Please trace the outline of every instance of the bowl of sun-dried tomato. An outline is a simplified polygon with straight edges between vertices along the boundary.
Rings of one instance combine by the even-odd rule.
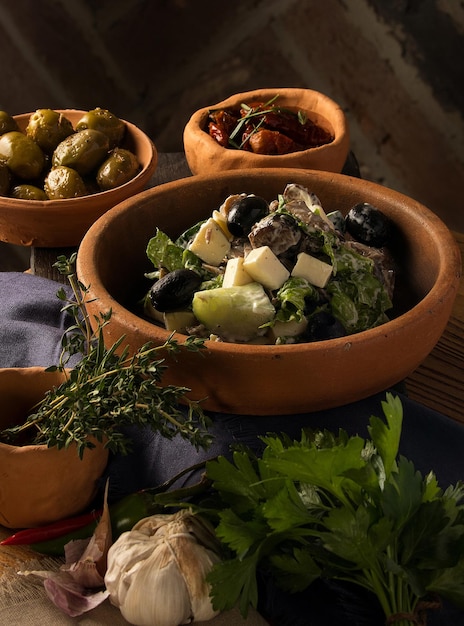
[[[349,131],[345,114],[339,105],[325,94],[308,89],[282,88],[278,89],[262,89],[236,94],[219,103],[197,110],[191,117],[184,129],[184,149],[189,166],[193,174],[209,174],[233,169],[276,168],[299,168],[341,172],[349,152]]]

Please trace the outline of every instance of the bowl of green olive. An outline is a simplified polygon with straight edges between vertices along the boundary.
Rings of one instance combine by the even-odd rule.
[[[173,333],[181,348],[174,356],[166,355],[167,372],[162,381],[190,388],[189,398],[201,401],[206,410],[247,415],[296,414],[344,405],[389,388],[410,375],[433,348],[446,326],[459,285],[461,266],[459,249],[451,233],[436,215],[417,201],[375,183],[340,174],[287,168],[225,171],[219,174],[189,177],[144,191],[107,212],[87,232],[78,251],[77,270],[80,281],[89,287],[87,307],[90,321],[111,310],[111,317],[103,331],[108,347],[121,338],[131,354],[147,342],[161,346]],[[204,341],[203,349],[197,352],[187,349],[196,337]]]
[[[5,111],[0,111],[0,241],[23,246],[46,247],[69,247],[78,245],[89,226],[111,207],[145,189],[157,165],[157,151],[151,139],[135,125],[118,117],[109,110],[98,107],[89,111],[70,109],[38,109],[34,112],[14,116]]]

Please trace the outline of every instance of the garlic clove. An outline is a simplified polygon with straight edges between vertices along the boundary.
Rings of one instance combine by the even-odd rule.
[[[145,562],[153,553],[153,543],[148,536],[143,533],[133,530],[128,532],[123,533],[118,539],[110,548],[108,552],[108,564],[107,571],[105,575],[105,584],[107,588],[111,593],[111,597],[117,607],[125,603],[126,599],[127,593],[134,581],[140,569]]]
[[[123,616],[131,623],[137,626],[176,626],[190,623],[192,616],[189,595],[182,575],[167,546],[161,545],[151,557],[145,561],[139,570],[136,578],[127,590],[124,603],[119,607]],[[110,600],[112,598],[110,589]]]
[[[108,566],[105,582],[112,603],[119,608],[125,619],[137,626],[178,626],[196,621],[212,619],[218,612],[213,609],[209,594],[210,589],[205,577],[219,558],[217,552],[208,546],[218,546],[213,529],[187,511],[180,511],[173,515],[158,515],[143,519],[129,532],[122,535],[111,547],[108,554]]]
[[[108,480],[105,489],[103,513],[95,530],[91,538],[86,544],[79,540],[68,543],[65,547],[66,564],[61,569],[68,572],[75,580],[83,586],[89,588],[96,588],[104,586],[104,577],[107,566],[107,554],[112,542],[111,522],[107,500],[108,488]],[[83,550],[79,555],[79,551],[84,544],[85,546]]]
[[[175,532],[167,537],[185,581],[188,590],[194,621],[207,621],[219,613],[213,609],[210,596],[210,586],[206,581],[206,576],[212,568],[220,559],[217,553],[198,542],[198,535],[201,535],[204,541],[212,545],[215,538],[207,535],[206,528],[197,523],[195,517],[191,516],[182,521],[181,532]]]
[[[219,556],[195,542],[194,536],[187,532],[177,533],[166,536],[165,541],[174,556],[177,566],[183,578],[188,594],[192,617],[195,621],[212,619],[217,613],[212,607],[210,596],[210,587],[206,580],[206,576],[215,563],[219,561]]]
[[[110,602],[118,607],[126,620],[137,626],[177,626],[191,621],[191,606],[188,591],[182,574],[169,546],[163,541],[153,539],[137,531],[131,531],[122,535],[109,551],[108,558],[108,568],[105,580],[106,587],[110,594]]]

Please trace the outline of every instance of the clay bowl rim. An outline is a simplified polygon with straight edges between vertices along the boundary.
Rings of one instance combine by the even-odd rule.
[[[415,324],[415,320],[432,312],[450,298],[450,287],[454,286],[456,295],[461,272],[461,259],[458,246],[451,232],[441,219],[429,209],[417,201],[401,193],[370,181],[362,180],[363,185],[370,191],[387,192],[390,201],[401,203],[402,209],[413,215],[420,216],[420,220],[434,236],[430,238],[435,242],[438,258],[436,279],[427,293],[412,307],[380,326],[354,334],[328,340],[296,344],[272,345],[263,345],[231,343],[206,340],[205,345],[206,349],[212,352],[226,353],[233,352],[241,356],[266,357],[271,359],[280,354],[303,355],[310,357],[311,353],[342,350],[345,345],[355,346],[367,343],[372,339],[395,333],[399,330],[404,333],[406,328]],[[212,178],[221,179],[233,177],[239,179],[245,174],[249,175],[251,170],[232,170],[215,175],[198,175],[170,182],[142,192],[135,197],[125,200],[106,213],[88,230],[78,254],[78,275],[84,266],[89,267],[90,259],[95,253],[95,243],[107,230],[109,221],[131,208],[133,203],[164,193],[177,190],[181,187],[195,186],[207,183]],[[131,327],[141,332],[150,331],[159,337],[159,341],[164,342],[171,334],[181,344],[188,337],[183,334],[166,330],[138,316],[123,305],[110,294],[98,275],[92,271],[91,291],[105,294],[115,316],[123,315]],[[361,180],[342,174],[297,168],[289,168],[285,171],[291,181],[292,171],[300,174],[314,176],[328,183],[332,178],[342,183],[342,179],[356,181]],[[253,170],[253,174],[272,176],[272,170],[264,168],[260,170]],[[274,172],[282,173],[282,168],[277,168]]]
[[[41,366],[26,366],[22,367],[8,367],[0,368],[0,378],[11,379],[12,384],[15,380],[21,380],[25,381],[29,378],[36,378],[40,381],[40,389],[46,392],[54,386],[58,386],[64,378],[63,374],[59,371],[47,372],[45,367]],[[43,449],[47,447],[45,444],[28,443],[24,444],[7,443],[0,440],[0,449],[13,449],[17,448],[26,449]],[[3,422],[3,419],[0,419],[0,431],[7,427]],[[45,382],[45,375],[50,375],[50,387]],[[31,411],[34,405],[31,405],[28,410]]]
[[[122,118],[120,118],[125,124],[132,136],[139,137],[150,149],[151,154],[150,158],[137,175],[129,181],[113,189],[74,198],[69,198],[49,200],[26,200],[4,196],[0,197],[0,204],[9,205],[16,210],[28,209],[30,205],[38,209],[49,209],[52,211],[62,210],[63,206],[72,203],[72,207],[80,205],[88,204],[89,198],[107,198],[117,190],[124,190],[135,185],[142,184],[148,181],[156,168],[158,157],[157,150],[153,142],[146,133],[134,124]],[[29,118],[35,111],[16,115],[12,116],[18,123],[20,130],[24,130],[27,124],[21,122],[27,122]],[[53,110],[66,116],[71,115],[71,117],[87,113],[89,111],[77,109],[53,109]],[[81,205],[78,210],[82,210]]]
[[[10,462],[11,466],[4,476],[5,481],[0,487],[0,493],[3,500],[0,512],[1,523],[7,528],[26,528],[51,523],[62,517],[77,515],[91,504],[97,492],[98,486],[97,482],[103,474],[109,458],[109,451],[105,444],[94,439],[95,448],[86,450],[82,459],[78,455],[76,445],[60,448],[44,444],[0,442],[0,452],[2,456],[2,462]],[[34,407],[45,395],[47,391],[59,385],[64,379],[64,374],[60,370],[50,371],[41,366],[26,366],[0,368],[0,385],[3,393],[14,398],[6,401],[6,407],[16,406],[12,420],[4,408],[0,429],[23,422]],[[37,489],[33,490],[28,481],[24,479],[26,472]],[[54,468],[54,478],[51,482],[44,479]],[[36,471],[36,475],[30,477],[31,465]],[[65,472],[65,480],[62,473],[57,474],[57,467]],[[75,489],[70,489],[69,485],[74,485]],[[79,474],[76,481],[75,471]],[[60,480],[55,479],[59,474]]]
[[[339,149],[345,152],[344,159],[341,159],[343,166],[349,151],[349,126],[345,115],[340,105],[330,97],[321,92],[310,89],[288,88],[263,88],[232,95],[218,103],[203,107],[194,112],[187,123],[184,132],[184,147],[186,143],[186,133],[192,133],[210,152],[210,158],[220,157],[226,159],[225,150],[230,154],[230,160],[234,161],[238,154],[240,158],[248,161],[246,168],[263,167],[302,167],[294,164],[296,160],[312,159],[333,149]],[[312,120],[316,120],[321,116],[329,124],[334,134],[334,138],[330,143],[283,155],[263,155],[241,150],[233,150],[222,146],[205,131],[205,123],[209,113],[212,109],[233,107],[254,100],[262,100],[266,102],[277,94],[283,97],[283,106],[297,110],[304,110]],[[330,107],[331,115],[330,119],[318,111],[320,102]],[[316,103],[316,108],[309,109],[303,102],[309,99]],[[245,165],[241,165],[240,169],[245,169]]]

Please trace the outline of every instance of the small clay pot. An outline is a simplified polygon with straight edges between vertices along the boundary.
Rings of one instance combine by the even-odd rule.
[[[299,168],[341,172],[349,152],[349,130],[344,113],[338,104],[322,93],[308,89],[286,88],[263,89],[236,94],[219,103],[200,109],[193,114],[184,129],[184,148],[189,167],[193,174],[207,174],[236,169],[275,168]],[[263,155],[242,150],[223,147],[209,135],[206,127],[209,113],[212,109],[224,109],[240,107],[241,103],[268,102],[278,94],[275,106],[281,106],[296,112],[303,111],[311,120],[332,133],[334,140],[326,145],[282,155]]]
[[[0,443],[0,524],[8,528],[32,527],[50,523],[59,519],[77,514],[92,502],[96,492],[98,478],[102,475],[107,463],[108,452],[103,445],[95,441],[96,447],[85,451],[81,461],[74,445],[66,449],[48,448],[44,445],[29,445],[17,446]],[[34,367],[30,368],[10,368],[0,369],[0,399],[1,405],[0,430],[22,422],[35,404],[41,400],[47,391],[63,382],[63,375],[59,372],[46,372],[43,368]]]
[[[78,245],[90,225],[109,209],[123,200],[145,189],[157,166],[157,152],[153,143],[145,133],[130,122],[125,121],[126,133],[122,146],[135,154],[141,166],[141,171],[130,181],[114,189],[76,198],[55,200],[28,200],[5,197],[0,197],[0,240],[14,245],[41,247],[73,247]],[[86,111],[69,109],[62,110],[56,109],[68,118],[74,126]],[[25,130],[31,113],[14,116],[21,131]]]

